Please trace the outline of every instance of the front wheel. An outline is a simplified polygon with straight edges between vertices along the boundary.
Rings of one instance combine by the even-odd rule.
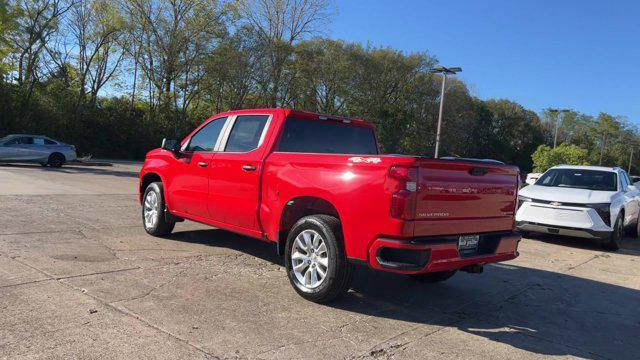
[[[322,303],[331,301],[346,293],[350,286],[352,278],[352,269],[347,260],[342,241],[342,233],[339,220],[335,217],[324,215],[312,215],[300,219],[292,228],[287,238],[285,253],[285,263],[288,277],[296,292],[304,298],[317,303]]]
[[[65,162],[66,158],[65,160],[65,156],[59,153],[54,153],[49,156],[47,164],[52,167],[57,168],[61,167]]]
[[[612,233],[611,233],[608,241],[601,246],[607,250],[616,251],[619,249],[619,245],[623,237],[624,233],[624,225],[623,216],[618,216],[615,223]]]
[[[442,282],[447,280],[453,276],[458,270],[451,270],[449,271],[445,271],[428,273],[420,274],[410,275],[414,280],[425,283],[433,283]]]
[[[174,228],[175,225],[175,221],[168,221],[164,215],[165,203],[163,192],[163,187],[161,182],[153,182],[147,186],[143,196],[142,217],[144,228],[147,233],[154,236],[162,236],[170,234]]]

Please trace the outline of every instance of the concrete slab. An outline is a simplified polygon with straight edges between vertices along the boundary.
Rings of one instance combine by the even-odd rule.
[[[69,288],[55,281],[50,281],[1,289],[0,307],[5,315],[10,311],[10,316],[0,316],[0,358],[71,358],[94,359],[147,359],[210,358],[207,354],[183,341],[132,317],[104,305],[80,292]]]

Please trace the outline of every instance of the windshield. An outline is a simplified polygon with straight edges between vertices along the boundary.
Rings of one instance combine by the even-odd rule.
[[[604,191],[617,191],[617,175],[613,172],[592,170],[570,169],[551,169],[539,178],[535,185],[554,187],[562,187]]]

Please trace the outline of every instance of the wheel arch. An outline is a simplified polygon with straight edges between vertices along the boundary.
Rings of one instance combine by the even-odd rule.
[[[319,214],[332,216],[341,221],[339,213],[336,207],[329,201],[323,198],[315,196],[299,196],[287,201],[281,213],[279,221],[277,246],[279,255],[284,255],[284,249],[289,232],[295,223],[300,219],[306,216]]]
[[[140,178],[139,189],[139,197],[141,202],[144,192],[149,185],[150,184],[154,182],[162,182],[164,186],[164,183],[162,178],[158,173],[154,172],[149,172],[145,174]],[[166,201],[166,192],[163,188],[163,191],[165,191],[165,203]]]

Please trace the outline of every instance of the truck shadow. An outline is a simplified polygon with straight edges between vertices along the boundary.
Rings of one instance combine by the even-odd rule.
[[[564,273],[505,264],[487,265],[483,275],[459,273],[447,282],[438,284],[422,284],[405,276],[357,267],[351,291],[343,299],[324,306],[369,316],[416,324],[410,331],[371,350],[371,355],[392,354],[405,351],[405,357],[412,357],[412,346],[438,346],[438,342],[432,344],[426,336],[443,327],[437,334],[438,338],[444,337],[473,353],[475,346],[487,346],[477,341],[483,338],[537,354],[581,357],[590,359],[609,358],[620,359],[635,358],[640,347],[640,290],[588,279]],[[274,245],[220,230],[197,230],[173,233],[171,239],[233,249],[283,266],[283,260],[276,255]],[[629,274],[622,277],[637,278],[638,274]],[[461,330],[451,332],[446,328]]]

